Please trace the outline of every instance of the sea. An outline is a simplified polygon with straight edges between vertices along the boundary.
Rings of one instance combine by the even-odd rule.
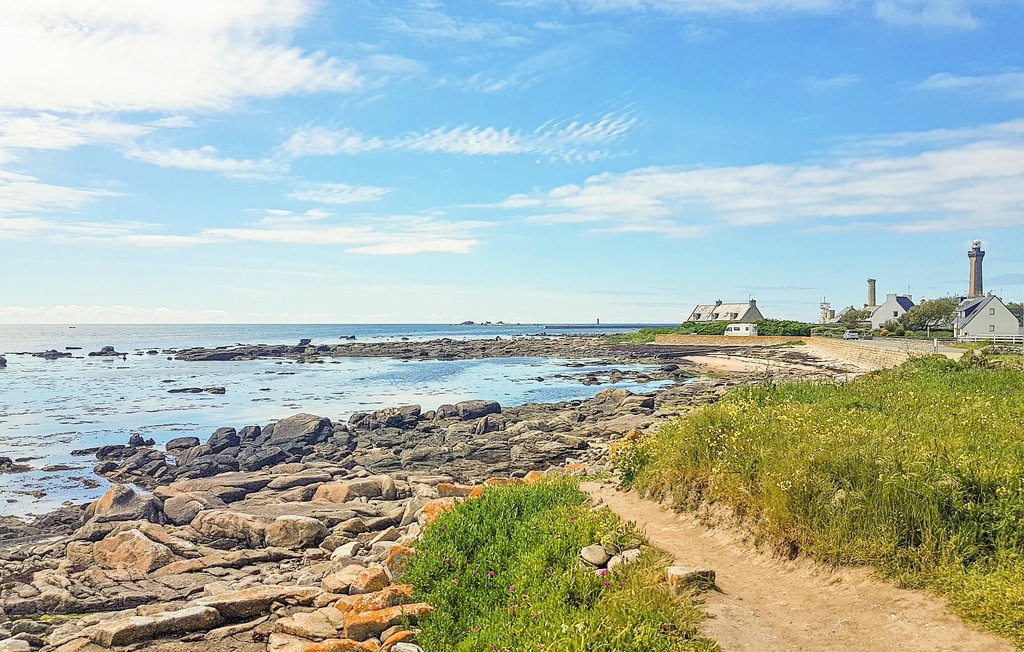
[[[616,333],[637,327],[609,325],[600,329],[546,328],[542,325],[516,325],[319,324],[308,325],[0,325],[0,352],[7,360],[7,368],[0,370],[0,454],[33,468],[22,473],[0,473],[0,516],[29,516],[100,497],[110,483],[92,473],[95,457],[71,454],[75,450],[126,442],[135,432],[160,444],[179,436],[197,436],[204,442],[218,426],[264,425],[301,411],[344,421],[354,412],[418,403],[426,411],[445,403],[488,398],[508,407],[530,402],[554,402],[589,398],[603,389],[620,387],[636,391],[650,391],[665,384],[625,382],[587,386],[572,377],[611,369],[596,362],[545,358],[511,358],[441,361],[405,361],[388,358],[325,358],[325,364],[297,364],[284,360],[186,362],[155,351],[240,344],[295,344],[307,337],[313,345],[338,343],[354,336],[357,341],[418,341],[439,338],[524,338],[571,333]],[[168,393],[169,388],[225,387],[223,395]],[[73,354],[70,358],[47,360],[26,354],[50,349]],[[126,353],[128,358],[88,357],[106,345]],[[645,369],[643,365],[617,365],[617,369]]]

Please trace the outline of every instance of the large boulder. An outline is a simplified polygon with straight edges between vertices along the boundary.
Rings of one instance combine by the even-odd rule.
[[[418,405],[409,405],[393,408],[388,408],[377,411],[372,416],[373,420],[381,427],[408,429],[416,426],[421,413],[421,407]]]
[[[229,448],[236,447],[240,444],[240,439],[235,429],[228,427],[218,428],[205,444],[209,447],[211,453],[215,454]]]
[[[383,493],[382,481],[380,475],[372,477],[335,483],[324,484],[319,487],[313,497],[311,502],[334,503],[344,503],[359,497],[372,498],[380,498]]]
[[[169,497],[163,505],[165,515],[168,521],[175,525],[189,525],[198,513],[204,510],[225,507],[225,502],[214,497],[209,498],[195,494],[183,494]]]
[[[290,456],[278,446],[268,446],[257,448],[246,448],[244,457],[240,455],[239,465],[242,471],[253,471],[265,468],[285,461]]]
[[[132,529],[109,536],[93,546],[93,553],[96,564],[102,568],[135,570],[149,572],[174,561],[175,556],[169,547],[151,540],[138,530]]]
[[[0,368],[5,368],[7,365],[7,359],[2,356],[0,356]]]
[[[501,414],[501,405],[495,401],[479,400],[472,400],[460,402],[455,405],[459,417],[464,420],[476,419],[491,414]]]
[[[191,523],[191,527],[200,533],[213,538],[227,538],[241,540],[251,547],[260,547],[264,545],[265,537],[265,531],[272,521],[241,512],[237,512],[226,509],[204,510],[198,513]]]
[[[297,446],[317,444],[327,440],[333,433],[333,427],[329,419],[303,413],[286,418],[274,424],[268,443],[286,450]]]
[[[329,532],[325,525],[318,519],[310,517],[290,515],[279,516],[265,531],[264,535],[266,546],[279,547],[299,550],[318,546],[327,536]]]
[[[84,516],[86,521],[92,519],[98,522],[137,520],[146,520],[151,522],[160,523],[164,522],[161,500],[155,496],[151,495],[139,494],[129,487],[119,484],[114,484],[106,491],[102,497],[89,505],[86,509]]]
[[[177,456],[185,450],[201,445],[199,438],[192,436],[185,436],[172,439],[167,442],[165,446],[166,453]]]

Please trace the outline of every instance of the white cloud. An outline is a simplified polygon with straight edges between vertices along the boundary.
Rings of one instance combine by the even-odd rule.
[[[104,117],[62,117],[46,113],[31,115],[15,115],[0,113],[0,146],[15,148],[63,150],[87,144],[125,145],[150,132],[152,128],[142,125],[128,124]]]
[[[295,158],[305,156],[327,156],[341,154],[357,154],[382,148],[385,144],[379,138],[367,137],[353,130],[348,129],[332,130],[322,127],[315,127],[297,130],[279,147],[283,154]]]
[[[431,5],[419,8],[407,10],[382,21],[383,26],[389,31],[419,40],[428,44],[434,44],[455,41],[461,42],[484,43],[490,46],[514,46],[523,44],[528,38],[528,31],[519,25],[497,21],[486,21],[448,15]]]
[[[334,131],[319,127],[296,131],[279,149],[283,157],[294,157],[317,155],[356,154],[377,149],[419,151],[437,153],[492,156],[516,154],[542,155],[554,159],[577,161],[601,159],[612,155],[601,146],[620,140],[639,120],[629,112],[615,111],[591,121],[574,120],[546,123],[530,131],[505,127],[501,128],[464,125],[453,127],[440,127],[428,132],[415,132],[391,139],[370,138],[350,129]]]
[[[247,99],[330,91],[353,91],[361,82],[352,65],[318,52],[308,53],[290,44],[290,36],[305,20],[313,4],[308,0],[181,0],[171,3],[126,0],[6,0],[0,7],[0,108],[83,113],[126,111],[217,111],[232,108]]]
[[[130,159],[153,164],[159,167],[214,172],[237,178],[261,179],[283,172],[286,168],[281,163],[266,159],[253,160],[222,157],[217,149],[211,146],[205,146],[198,149],[183,150],[179,149],[149,149],[133,148],[126,151],[125,156]]]
[[[920,90],[959,91],[977,94],[988,99],[1007,101],[1024,101],[1024,72],[1017,71],[996,74],[976,76],[962,76],[949,73],[936,73],[914,87]]]
[[[647,167],[623,173],[605,173],[588,178],[582,185],[564,185],[542,194],[512,196],[496,207],[518,211],[528,220],[540,223],[593,223],[612,231],[649,231],[681,236],[701,233],[701,228],[712,226],[746,226],[781,223],[814,228],[842,228],[852,225],[903,231],[959,229],[965,226],[1024,226],[1024,130],[1019,122],[965,130],[958,135],[925,132],[916,139],[917,152],[900,152],[915,140],[903,134],[877,138],[865,153],[852,154],[843,149],[828,160],[807,163],[691,168]]]
[[[813,76],[803,77],[803,83],[808,89],[813,91],[822,92],[849,87],[862,81],[861,76],[854,74],[843,74],[834,76],[822,78]]]
[[[288,198],[298,200],[334,204],[345,204],[374,201],[378,200],[394,189],[381,187],[365,186],[356,186],[340,183],[304,183],[287,196]]]
[[[180,324],[220,322],[227,322],[228,313],[220,310],[182,310],[163,307],[151,308],[119,305],[101,306],[56,305],[39,307],[0,306],[0,323],[7,324],[93,324],[160,324],[175,323]]]
[[[53,210],[72,211],[100,198],[118,196],[116,192],[100,189],[78,188],[43,183],[33,177],[0,170],[0,215],[20,215]]]
[[[886,22],[899,25],[911,25],[924,27],[969,30],[979,27],[979,20],[970,12],[972,0],[877,0],[875,4],[875,15]]]

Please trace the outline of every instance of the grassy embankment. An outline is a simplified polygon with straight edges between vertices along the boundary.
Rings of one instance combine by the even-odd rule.
[[[843,385],[806,383],[749,387],[735,391],[720,402],[662,427],[658,435],[624,442],[614,454],[626,484],[673,499],[680,510],[705,501],[721,501],[757,524],[768,539],[801,549],[819,559],[841,563],[874,565],[882,574],[908,587],[927,587],[947,596],[954,611],[1024,645],[1024,376],[1019,359],[991,361],[982,356],[970,356],[960,363],[937,357],[912,360],[898,369],[877,372]]]
[[[614,343],[631,343],[638,344],[654,342],[655,336],[661,334],[704,335],[724,335],[728,322],[703,323],[686,322],[677,327],[671,328],[645,328],[635,332],[609,336],[607,340]],[[759,336],[810,336],[812,324],[793,321],[768,319],[754,321],[757,326]]]
[[[642,541],[631,524],[621,524],[609,510],[592,513],[581,505],[586,498],[572,482],[566,481],[529,486],[487,489],[483,497],[462,504],[429,526],[402,580],[415,585],[417,598],[436,606],[436,611],[423,624],[418,641],[427,651],[450,652],[491,650],[580,652],[584,651],[637,652],[716,650],[714,642],[697,637],[696,626],[703,617],[691,596],[675,596],[658,583],[671,559],[665,554],[651,549],[633,564],[619,566],[602,577],[579,567],[580,548],[602,540],[633,546]]]

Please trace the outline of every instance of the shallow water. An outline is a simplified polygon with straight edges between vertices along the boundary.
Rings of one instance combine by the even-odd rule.
[[[345,421],[352,412],[419,403],[425,411],[443,404],[477,398],[492,399],[509,406],[530,402],[553,402],[587,398],[608,387],[621,387],[648,392],[665,383],[623,383],[588,386],[567,378],[550,378],[554,374],[580,375],[611,368],[592,365],[568,368],[563,360],[527,358],[439,361],[402,361],[385,358],[326,358],[324,364],[301,364],[278,360],[195,362],[168,360],[168,356],[135,353],[153,347],[204,344],[156,330],[129,337],[124,330],[92,333],[87,337],[56,338],[66,327],[62,331],[37,336],[40,345],[20,350],[36,350],[81,345],[74,357],[50,361],[25,355],[7,355],[9,368],[0,370],[0,455],[24,460],[36,470],[18,474],[0,474],[0,515],[42,513],[69,501],[80,502],[101,496],[108,483],[92,474],[95,457],[70,455],[74,449],[126,442],[132,432],[162,443],[175,437],[193,435],[205,440],[218,427],[264,424],[302,411]],[[296,331],[284,331],[284,339],[272,340],[267,331],[253,333],[264,338],[234,338],[239,332],[221,333],[206,344],[295,341]],[[84,356],[107,343],[130,353],[127,360]],[[168,393],[169,389],[187,387],[225,387],[225,395]],[[50,465],[69,465],[73,469],[48,471],[40,470]],[[19,491],[44,491],[43,497],[15,493]],[[127,327],[91,327],[99,329],[123,329]],[[619,365],[618,369],[644,369]],[[8,333],[7,344],[15,343]]]

